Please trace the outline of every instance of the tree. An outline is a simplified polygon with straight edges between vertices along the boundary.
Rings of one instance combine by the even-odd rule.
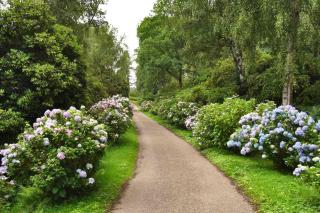
[[[1,93],[0,97],[1,107],[6,108],[10,108],[23,113],[25,117],[31,120],[43,113],[46,108],[59,107],[64,108],[71,105],[79,105],[84,94],[85,82],[83,65],[80,60],[81,49],[71,29],[57,24],[54,17],[50,15],[49,7],[40,1],[25,0],[27,1],[10,1],[7,9],[0,9],[0,47],[0,89]]]
[[[80,23],[81,24],[85,23],[91,25],[97,25],[101,23],[105,23],[104,18],[104,13],[101,9],[101,5],[106,3],[108,0],[70,0],[66,1],[56,0],[44,0],[49,6],[52,13],[56,16],[58,23],[72,27],[74,29],[78,27]]]
[[[99,26],[90,26],[83,29],[81,40],[83,44],[83,51],[82,56],[86,66],[86,77],[88,86],[87,97],[87,103],[91,104],[103,98],[117,94],[129,95],[129,77],[130,63],[131,63],[129,55],[121,40],[117,41],[115,30],[107,24],[104,24]]]

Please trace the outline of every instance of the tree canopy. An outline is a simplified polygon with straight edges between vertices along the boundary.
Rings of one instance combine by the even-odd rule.
[[[309,105],[320,103],[320,97],[316,97],[315,91],[319,88],[319,18],[320,1],[316,0],[303,1],[299,0],[290,1],[262,0],[255,1],[239,0],[217,0],[213,1],[193,0],[158,0],[155,5],[153,15],[144,19],[138,28],[140,43],[138,54],[139,65],[137,73],[138,89],[146,96],[164,94],[167,90],[181,87],[192,90],[195,94],[200,89],[206,97],[206,102],[215,102],[231,95],[239,95],[246,98],[255,98],[261,101],[266,100],[273,100],[279,103],[289,104],[291,103]],[[164,49],[159,48],[161,42],[174,44],[175,52],[168,44]],[[174,75],[167,73],[178,73],[182,73],[181,84]],[[171,64],[164,69],[162,65],[159,69],[159,64],[164,65]],[[173,66],[172,61],[173,60],[180,66]],[[161,63],[151,63],[161,60]]]

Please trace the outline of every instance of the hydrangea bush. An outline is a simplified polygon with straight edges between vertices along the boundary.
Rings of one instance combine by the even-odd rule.
[[[197,124],[196,119],[197,115],[192,115],[194,116],[189,116],[185,121],[185,127],[189,130],[193,130],[196,126]]]
[[[142,102],[140,106],[141,110],[145,112],[149,112],[153,106],[153,102],[151,101],[146,100]]]
[[[227,146],[231,148],[238,148],[243,156],[253,152],[261,152],[263,158],[269,158],[273,160],[274,164],[278,167],[283,167],[292,169],[296,168],[293,173],[293,174],[297,176],[311,166],[319,162],[320,150],[319,151],[320,139],[320,121],[316,122],[313,118],[306,113],[298,110],[289,105],[287,106],[281,106],[271,110],[266,110],[260,115],[254,112],[246,115],[241,118],[239,123],[243,126],[233,134],[230,141],[228,141]]]
[[[100,123],[104,123],[107,127],[110,140],[114,142],[119,138],[120,134],[124,133],[127,130],[131,123],[132,112],[132,108],[130,102],[128,98],[122,97],[117,95],[111,98],[102,100],[91,107],[90,112],[93,117],[97,119]]]
[[[99,160],[103,154],[108,138],[105,124],[99,124],[97,120],[88,115],[83,107],[80,111],[72,107],[66,111],[58,109],[47,110],[43,117],[37,119],[33,126],[28,128],[20,135],[18,143],[7,145],[0,153],[2,157],[0,171],[2,180],[4,180],[8,183],[26,186],[33,186],[41,189],[46,194],[55,198],[64,197],[71,194],[77,194],[86,190],[94,184],[93,176],[97,167]]]
[[[267,110],[272,110],[277,107],[276,106],[274,102],[268,102],[266,103],[262,103],[258,105],[255,109],[255,111],[245,115],[241,118],[238,125],[241,125],[241,128],[239,128],[231,135],[230,139],[227,143],[227,147],[232,148],[236,150],[242,147],[241,152],[243,154],[247,154],[252,152],[258,149],[258,150],[262,150],[264,148],[261,146],[255,145],[255,150],[252,150],[252,148],[250,144],[255,142],[258,140],[257,135],[259,132],[261,128],[260,123],[261,125],[262,114]]]
[[[172,106],[170,108],[166,117],[172,123],[178,126],[185,128],[186,126],[186,120],[193,116],[197,113],[199,109],[197,105],[197,104],[190,102],[186,102],[180,101],[178,102]]]
[[[156,114],[160,116],[162,118],[168,120],[170,120],[170,115],[169,117],[170,113],[169,115],[170,110],[172,107],[173,106],[177,104],[177,101],[173,99],[164,99],[158,102],[157,112]]]
[[[199,142],[201,148],[205,148],[213,146],[225,147],[228,140],[230,136],[235,130],[238,122],[241,117],[246,114],[253,110],[255,105],[255,100],[251,100],[247,101],[242,99],[236,98],[226,99],[224,103],[220,104],[213,104],[207,105],[201,108],[197,114],[195,121],[196,124],[193,130],[193,134]]]

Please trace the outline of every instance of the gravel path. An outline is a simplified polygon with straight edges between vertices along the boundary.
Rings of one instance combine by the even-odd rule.
[[[153,121],[140,112],[135,112],[134,119],[138,129],[140,146],[139,158],[135,177],[130,181],[121,198],[114,206],[112,212],[117,213],[172,213],[176,212],[183,213],[246,213],[254,212],[252,207],[241,194],[237,191],[235,186],[230,181],[213,166],[191,146],[165,128]]]

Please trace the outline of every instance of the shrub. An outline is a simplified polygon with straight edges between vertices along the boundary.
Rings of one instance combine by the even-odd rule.
[[[153,102],[153,106],[151,107],[150,112],[155,115],[158,115],[159,107],[159,103],[157,102]]]
[[[236,150],[242,147],[241,152],[242,154],[246,154],[251,152],[253,151],[250,145],[258,140],[257,138],[260,130],[261,128],[261,123],[262,115],[265,111],[269,110],[273,110],[276,106],[274,102],[268,102],[266,103],[262,103],[257,106],[254,112],[252,112],[241,117],[239,123],[241,126],[241,128],[239,128],[230,136],[230,140],[227,143],[227,147]],[[256,145],[255,150],[259,149],[260,150],[264,149],[262,148],[264,147]]]
[[[186,122],[187,119],[196,114],[199,109],[197,105],[194,103],[189,102],[185,102],[179,101],[179,102],[170,107],[167,117],[170,122],[175,125],[185,128],[186,126],[185,122]]]
[[[240,118],[244,115],[248,113],[253,110],[255,103],[254,99],[247,101],[242,99],[236,98],[231,99],[226,99],[223,104],[211,104],[203,107],[199,111],[196,117],[196,125],[193,131],[194,136],[198,139],[201,147],[205,148],[213,146],[225,147],[227,141],[230,136],[234,131]]]
[[[142,102],[141,105],[141,110],[146,112],[150,111],[153,106],[153,102],[152,101],[148,101],[146,100]]]
[[[295,169],[294,174],[297,175],[301,174],[302,179],[307,183],[308,183],[317,187],[320,189],[320,164],[319,159],[313,159],[318,162],[314,165],[310,167],[303,166],[299,165],[298,168]]]
[[[16,194],[16,186],[14,182],[12,181],[8,182],[4,180],[1,179],[0,182],[0,206],[4,206],[9,202],[7,201],[12,201]]]
[[[0,109],[0,144],[9,143],[15,143],[17,138],[17,135],[21,133],[23,131],[24,125],[25,122],[20,113],[12,111],[11,109],[7,110],[4,110]]]
[[[81,48],[74,33],[70,28],[57,24],[55,19],[46,3],[43,1],[23,0],[25,1],[10,1],[10,6],[6,9],[1,9],[0,16],[0,67],[1,73],[0,77],[1,89],[0,106],[4,107],[8,107],[20,112],[29,120],[33,120],[49,107],[66,107],[76,103],[83,98],[85,87],[85,76],[83,63],[80,58]]]
[[[126,98],[119,96],[114,96],[111,98],[105,99],[92,106],[90,110],[91,115],[95,118],[101,123],[106,124],[110,140],[114,142],[119,138],[120,134],[124,133],[127,130],[131,123],[132,109],[128,98]]]
[[[94,184],[93,176],[96,170],[98,162],[104,152],[105,145],[108,136],[104,124],[100,124],[86,113],[84,109],[80,110],[71,107],[69,110],[65,111],[59,109],[47,110],[44,116],[40,118],[33,124],[33,128],[29,127],[20,135],[18,144],[11,144],[6,146],[0,153],[2,155],[0,171],[2,179],[10,182],[14,181],[19,185],[39,188],[47,195],[53,198],[59,198],[83,192]]]
[[[157,113],[161,118],[169,120],[170,118],[171,117],[167,117],[169,116],[169,112],[171,107],[177,104],[177,101],[173,99],[169,100],[171,99],[164,99],[158,102]]]
[[[229,147],[239,147],[241,150],[241,154],[245,155],[253,151],[258,151],[262,152],[262,158],[271,158],[277,167],[293,169],[300,164],[303,166],[311,166],[316,163],[319,156],[320,122],[316,123],[307,113],[296,110],[293,106],[287,106],[281,106],[272,110],[267,110],[260,116],[255,113],[249,114],[241,118],[240,123],[243,125],[241,129],[231,136],[231,140],[227,143]],[[298,174],[301,169],[298,169],[293,173]]]

